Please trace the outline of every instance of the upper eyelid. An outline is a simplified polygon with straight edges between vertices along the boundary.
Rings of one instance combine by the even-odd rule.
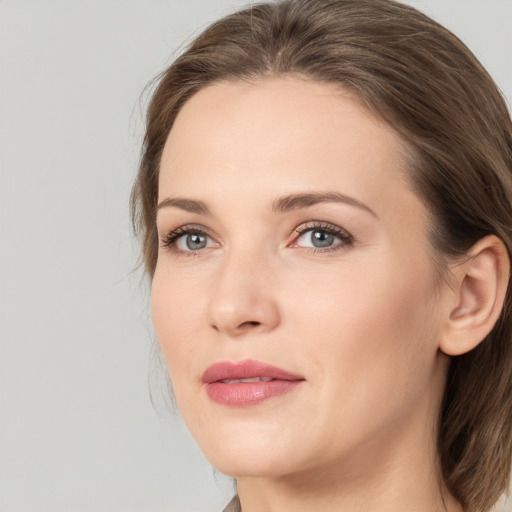
[[[301,224],[294,229],[294,234],[301,235],[308,231],[317,230],[323,230],[332,232],[334,234],[343,235],[350,238],[355,238],[349,230],[336,224],[324,221],[309,221]],[[314,225],[307,225],[312,224]]]
[[[210,230],[201,225],[191,224],[187,224],[183,225],[180,225],[176,227],[163,230],[158,230],[158,237],[162,246],[170,245],[175,243],[177,239],[192,233],[195,233],[204,235],[215,241],[216,241],[216,237],[211,234]]]
[[[160,237],[168,236],[175,233],[179,231],[183,234],[187,234],[189,232],[194,232],[203,233],[209,236],[212,236],[212,230],[208,228],[203,225],[194,223],[188,224],[181,224],[174,227],[167,227],[164,229],[156,229]]]
[[[300,224],[293,230],[297,232],[300,228],[304,228],[304,230],[311,229],[328,229],[333,228],[331,229],[346,231],[346,229],[336,224],[330,222],[317,220],[310,220],[312,221],[307,221]]]
[[[319,229],[324,229],[347,234],[347,235],[352,236],[352,234],[345,228],[337,224],[328,221],[314,220],[308,220],[310,221],[303,222],[295,226],[289,235],[300,234],[308,230]],[[169,228],[163,229],[157,229],[157,231],[161,237],[180,231],[184,234],[191,232],[196,232],[203,233],[213,238],[218,237],[212,229],[200,224],[190,223],[188,224],[184,224]]]

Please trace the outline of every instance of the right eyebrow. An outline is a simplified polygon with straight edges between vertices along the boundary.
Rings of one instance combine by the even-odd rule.
[[[169,207],[173,207],[181,209],[188,212],[197,214],[202,215],[206,215],[210,216],[211,212],[207,205],[204,202],[196,200],[181,198],[167,198],[163,200],[158,204],[157,209],[158,210]]]

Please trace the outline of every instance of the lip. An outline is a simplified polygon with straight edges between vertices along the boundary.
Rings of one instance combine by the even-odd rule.
[[[216,363],[207,368],[203,374],[201,379],[204,384],[206,392],[211,400],[217,403],[233,407],[243,407],[256,405],[268,399],[286,394],[294,390],[305,381],[304,377],[287,371],[281,368],[253,360],[246,360],[235,363],[227,361]],[[260,378],[264,380],[245,382],[238,382],[244,379],[255,379]]]

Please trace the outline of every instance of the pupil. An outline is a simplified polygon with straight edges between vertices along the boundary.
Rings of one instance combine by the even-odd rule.
[[[198,234],[191,234],[187,236],[186,240],[186,244],[188,249],[193,250],[204,248],[206,245],[206,237],[202,235]]]
[[[333,235],[325,232],[319,231],[315,231],[312,235],[312,242],[315,247],[327,247],[331,245],[332,245],[334,239]]]

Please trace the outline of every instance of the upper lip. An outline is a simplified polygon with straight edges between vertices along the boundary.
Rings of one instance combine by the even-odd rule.
[[[291,373],[283,369],[262,362],[250,360],[245,360],[238,362],[233,362],[225,361],[216,363],[207,368],[202,375],[201,379],[203,383],[211,383],[223,380],[229,380],[246,379],[260,377],[265,377],[273,379],[292,381],[295,380],[305,380],[303,376]]]

